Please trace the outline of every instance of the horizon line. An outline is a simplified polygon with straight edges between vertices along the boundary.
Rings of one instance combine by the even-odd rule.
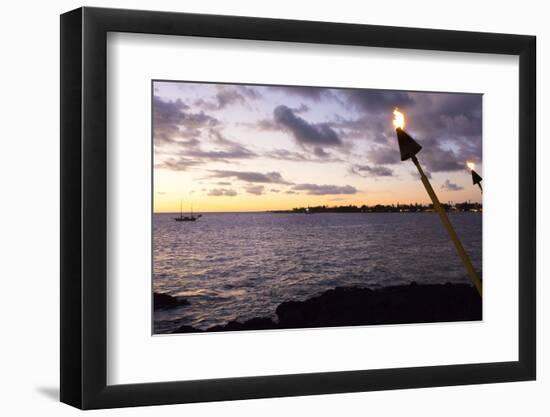
[[[307,208],[317,208],[323,206],[310,206],[306,207],[295,207],[287,209],[270,209],[248,210],[194,210],[194,213],[198,214],[203,213],[258,213],[281,212],[290,212],[296,210]],[[403,204],[399,203],[400,204],[376,204],[383,206],[413,206],[417,205],[417,203],[407,203]],[[153,209],[152,214],[179,214],[181,211],[154,211]],[[459,204],[478,204],[482,205],[482,202],[475,201],[455,203],[454,205]],[[326,208],[330,209],[350,207],[349,205],[347,206],[326,206]],[[428,204],[418,203],[421,207],[427,207],[434,205],[430,203]],[[361,208],[361,206],[357,206],[351,205],[351,207]],[[373,208],[377,205],[367,206],[369,208]],[[440,203],[444,205],[448,203]],[[189,213],[186,210],[185,213]]]

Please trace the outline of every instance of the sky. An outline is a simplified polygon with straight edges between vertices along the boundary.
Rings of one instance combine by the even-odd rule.
[[[472,185],[471,176],[465,165],[467,161],[475,162],[477,173],[482,174],[482,94],[415,92],[369,89],[342,89],[302,86],[280,86],[161,81],[153,81],[154,212],[178,212],[183,201],[184,211],[208,212],[285,210],[297,207],[317,206],[431,203],[412,161],[401,161],[395,132],[392,122],[395,107],[405,114],[405,129],[423,148],[417,156],[441,202],[481,201],[480,189]]]

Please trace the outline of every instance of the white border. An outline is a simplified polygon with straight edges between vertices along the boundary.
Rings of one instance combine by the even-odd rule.
[[[108,37],[108,384],[135,383],[263,375],[518,360],[518,331],[518,58],[512,56],[399,50],[234,40],[228,40],[118,33]],[[483,252],[484,302],[484,322],[418,325],[355,327],[330,329],[225,333],[151,337],[151,257],[151,176],[150,109],[151,79],[178,79],[252,83],[381,88],[411,90],[470,92],[484,93],[483,160],[484,174],[484,239]]]

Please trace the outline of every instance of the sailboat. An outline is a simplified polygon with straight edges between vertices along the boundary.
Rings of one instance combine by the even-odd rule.
[[[191,211],[188,217],[183,215],[182,206],[182,202],[180,202],[180,216],[173,219],[176,221],[181,222],[181,221],[186,222],[193,222],[203,216],[201,214],[195,215],[193,214],[193,210],[191,205]]]

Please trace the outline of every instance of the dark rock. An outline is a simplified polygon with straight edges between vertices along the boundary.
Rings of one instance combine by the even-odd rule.
[[[171,332],[175,334],[178,333],[194,333],[201,332],[203,331],[192,326],[184,325],[181,326],[173,331]]]
[[[411,284],[374,289],[355,287],[337,287],[304,301],[290,301],[281,303],[276,310],[278,322],[266,317],[254,318],[243,322],[235,321],[208,328],[206,332],[303,328],[366,325],[466,321],[482,320],[482,302],[475,288],[466,284],[419,284],[413,281]],[[182,326],[173,333],[201,332],[191,326]]]
[[[249,320],[243,322],[235,321],[231,321],[225,325],[220,325],[211,327],[206,331],[224,331],[247,330],[261,330],[274,329],[278,328],[277,324],[272,319],[265,317],[258,318],[253,318]]]
[[[174,308],[180,306],[188,305],[189,301],[185,299],[177,298],[164,293],[156,293],[155,291],[153,301],[154,306],[154,310]]]
[[[279,305],[276,311],[280,328],[322,327],[360,325],[463,321],[481,320],[482,315],[481,300],[474,287],[466,284],[413,284],[389,287],[373,290],[365,288],[349,287],[330,290],[316,297],[300,302],[285,302]]]
[[[231,321],[224,325],[219,325],[213,326],[205,330],[200,330],[192,326],[182,325],[171,333],[191,333],[207,331],[208,332],[230,331],[243,330],[259,330],[274,329],[278,328],[276,323],[271,318],[260,317],[241,322],[235,320]]]

